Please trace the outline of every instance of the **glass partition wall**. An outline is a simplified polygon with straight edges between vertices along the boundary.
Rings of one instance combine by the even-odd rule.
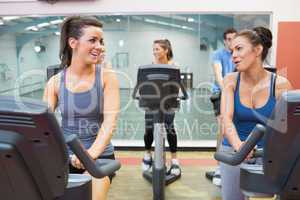
[[[217,125],[209,99],[211,88],[214,78],[211,61],[212,53],[217,49],[223,47],[223,30],[233,27],[238,30],[260,26],[270,27],[271,13],[259,14],[194,14],[130,15],[96,16],[104,25],[104,38],[106,49],[106,60],[112,64],[113,69],[117,72],[121,89],[121,111],[117,129],[113,139],[117,145],[136,146],[143,145],[144,123],[144,112],[138,108],[137,103],[129,97],[135,84],[138,66],[152,63],[152,42],[157,39],[169,39],[172,44],[174,55],[174,60],[180,68],[189,89],[190,100],[182,102],[180,111],[176,114],[175,123],[179,141],[179,146],[214,146],[216,137]],[[43,90],[46,80],[46,67],[60,64],[58,55],[59,49],[59,27],[65,16],[1,16],[0,21],[0,95],[16,95],[38,99],[42,98]]]

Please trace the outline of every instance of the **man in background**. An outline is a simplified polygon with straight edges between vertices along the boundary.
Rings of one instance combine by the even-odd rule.
[[[218,127],[219,127],[217,135],[217,143],[216,150],[218,150],[222,141],[223,138],[220,129],[221,118],[220,114],[221,94],[223,86],[223,79],[227,73],[233,72],[235,68],[234,64],[232,61],[231,52],[230,45],[231,47],[231,42],[235,36],[237,32],[235,29],[231,28],[228,29],[223,32],[224,46],[224,48],[218,49],[213,55],[213,66],[215,77],[215,82],[212,89],[212,95],[210,99],[213,105],[214,112],[217,119]],[[206,172],[206,177],[211,180],[212,180],[213,184],[218,185],[216,186],[221,186],[221,178],[220,173],[219,166],[218,166],[215,171],[212,171]]]

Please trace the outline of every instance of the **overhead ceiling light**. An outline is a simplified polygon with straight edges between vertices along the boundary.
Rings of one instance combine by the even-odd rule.
[[[164,21],[154,20],[146,18],[144,21],[149,23],[162,25],[167,26],[173,27],[176,28],[181,28],[186,30],[190,30],[193,31],[194,29],[190,27],[178,25],[179,24],[169,23]]]
[[[181,28],[181,26],[179,25],[166,22],[162,21],[158,21],[146,18],[145,21],[146,22],[156,24],[168,26],[179,28]]]
[[[157,23],[157,21],[155,20],[149,19],[147,18],[146,17],[145,22],[152,23]]]
[[[6,21],[16,20],[14,19],[18,19],[21,17],[17,16],[5,16],[1,18]]]
[[[162,21],[156,21],[157,24],[168,26],[172,26],[172,24]]]
[[[41,46],[34,46],[34,51],[38,53],[41,52]]]
[[[26,27],[25,30],[30,31],[38,31],[39,30],[38,27],[34,26],[29,26],[31,27]]]
[[[119,46],[122,47],[124,46],[124,40],[119,40]]]
[[[193,31],[194,29],[190,27],[184,26],[181,27],[181,28],[186,30],[190,30]]]
[[[34,46],[34,50],[37,54],[38,53],[44,52],[46,48],[44,47],[46,46],[40,45],[36,45]]]
[[[117,22],[121,22],[121,19],[117,18],[116,21]]]
[[[46,22],[42,23],[41,23],[37,25],[38,28],[42,28],[45,27],[50,26],[50,23]]]
[[[194,18],[189,17],[187,20],[189,22],[194,22],[195,21]]]
[[[58,19],[56,20],[50,21],[50,24],[55,25],[62,23],[64,21],[62,19]]]

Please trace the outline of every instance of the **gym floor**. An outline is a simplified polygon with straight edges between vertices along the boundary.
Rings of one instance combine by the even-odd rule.
[[[213,158],[213,152],[178,152],[178,156],[182,167],[182,177],[175,182],[167,186],[165,191],[166,199],[179,200],[221,200],[220,188],[214,185],[208,180],[205,177],[205,172],[216,168],[216,162]],[[114,178],[109,194],[109,200],[136,200],[134,199],[152,200],[152,187],[150,183],[145,180],[142,176],[141,163],[141,159],[144,153],[141,151],[117,151],[116,154],[117,159],[121,161],[122,165],[121,169],[119,170]],[[273,198],[258,199],[252,198],[250,200],[273,200]]]
[[[182,176],[180,179],[166,187],[166,199],[179,200],[186,199],[190,200],[194,199],[213,200],[220,200],[220,189],[212,184],[210,181],[205,178],[205,171],[215,169],[216,163],[212,158],[212,153],[194,152],[179,152],[178,156],[180,160],[182,168]],[[109,200],[131,200],[135,199],[152,200],[152,185],[142,177],[141,162],[143,155],[143,151],[116,151],[116,157],[122,162],[122,168],[117,173],[114,179],[109,195]]]

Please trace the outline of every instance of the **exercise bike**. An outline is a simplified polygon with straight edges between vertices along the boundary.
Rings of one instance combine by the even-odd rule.
[[[259,124],[257,124],[239,151],[234,153],[216,152],[214,156],[216,160],[233,166],[240,165],[240,185],[241,189],[246,196],[258,198],[261,197],[272,197],[276,195],[278,200],[300,200],[300,150],[299,146],[300,142],[300,89],[283,93],[279,101],[277,102],[272,114],[268,121],[266,126]],[[249,153],[254,149],[256,145],[262,138],[264,142],[264,148],[261,150],[254,153],[254,158],[258,158],[262,159],[262,163],[249,163],[243,162]]]
[[[71,135],[65,138],[55,117],[46,104],[40,101],[15,97],[0,96],[0,189],[1,199],[10,200],[18,200],[22,199],[35,200],[92,200],[92,189],[91,176],[101,178],[113,173],[120,168],[120,163],[115,160],[98,160],[94,161],[86,152],[76,135]],[[69,158],[66,145],[68,145],[81,162],[90,175],[82,174],[69,174]]]
[[[154,162],[152,167],[152,171],[147,171],[143,172],[143,177],[147,180],[152,183],[153,191],[153,200],[165,200],[165,186],[179,179],[181,177],[171,174],[166,174],[165,160],[165,139],[166,133],[164,123],[164,115],[167,113],[177,111],[180,107],[180,100],[186,100],[188,97],[187,93],[181,82],[180,75],[180,71],[173,66],[169,65],[147,65],[139,68],[138,72],[137,81],[133,94],[133,98],[139,100],[139,106],[143,109],[148,112],[154,113],[154,139],[155,143],[154,156]],[[184,95],[179,97],[179,90]]]

